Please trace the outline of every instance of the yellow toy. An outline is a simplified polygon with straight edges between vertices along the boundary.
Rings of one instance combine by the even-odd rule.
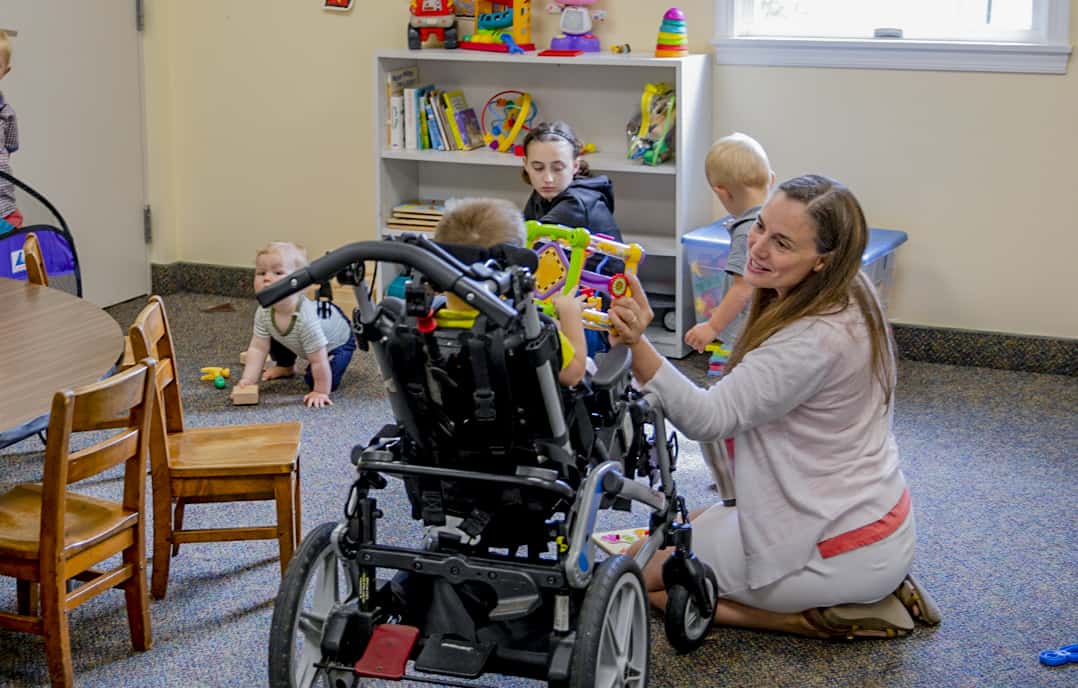
[[[476,0],[476,32],[463,38],[458,44],[461,49],[511,53],[521,53],[534,50],[535,46],[531,39],[531,0]]]
[[[204,367],[200,369],[201,376],[200,381],[213,381],[219,376],[225,379],[230,378],[230,369],[226,367]]]
[[[537,300],[546,314],[553,314],[552,298],[556,293],[574,294],[579,290],[585,297],[585,308],[582,313],[583,325],[589,329],[606,331],[610,329],[609,315],[601,310],[603,301],[600,292],[609,294],[613,298],[630,295],[625,274],[635,274],[645,255],[643,248],[637,243],[626,244],[592,234],[584,228],[570,228],[558,225],[544,224],[531,220],[526,222],[529,245],[535,247],[538,257],[538,264],[535,274]],[[585,260],[595,253],[624,261],[624,272],[611,276],[584,269]]]

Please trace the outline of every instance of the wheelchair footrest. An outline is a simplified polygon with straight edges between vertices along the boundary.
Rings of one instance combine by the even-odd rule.
[[[420,671],[469,678],[475,678],[481,675],[489,657],[494,648],[494,642],[474,642],[452,636],[448,637],[442,634],[435,634],[428,639],[415,663],[415,669]]]
[[[363,656],[355,663],[355,671],[359,676],[395,680],[400,680],[404,675],[406,664],[418,639],[419,629],[413,626],[394,624],[380,624],[375,627]]]

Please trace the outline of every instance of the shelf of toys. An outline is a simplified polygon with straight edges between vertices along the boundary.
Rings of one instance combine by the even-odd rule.
[[[567,57],[426,48],[418,50],[384,50],[376,53],[374,106],[388,116],[376,118],[376,206],[373,217],[384,235],[394,207],[407,203],[482,195],[504,198],[522,207],[531,189],[521,177],[522,159],[513,154],[526,133],[526,124],[559,119],[569,122],[581,139],[596,149],[584,157],[595,174],[607,174],[614,184],[615,214],[626,243],[640,243],[647,255],[638,272],[649,294],[662,295],[669,307],[650,334],[664,355],[680,358],[689,352],[682,342],[685,331],[695,323],[688,267],[681,254],[681,234],[712,221],[712,194],[703,175],[703,160],[712,129],[711,74],[706,54],[661,59],[641,53],[594,52]],[[392,137],[390,116],[394,87],[412,94],[427,88],[459,98],[459,103],[475,112],[486,140],[474,149],[441,150],[421,149],[422,139],[416,134],[411,148],[404,136]],[[648,84],[668,84],[676,102],[673,127],[666,125],[674,151],[672,159],[653,165],[630,159],[627,127],[634,116],[639,122],[642,96]],[[486,103],[504,91],[503,102],[488,113]],[[409,86],[392,85],[395,73],[408,76]],[[513,133],[516,112],[523,112],[524,124]],[[396,276],[385,273],[379,276],[383,287]],[[417,124],[403,115],[398,119],[406,126]],[[524,93],[529,97],[528,109],[522,109]],[[512,133],[509,145],[502,139]]]

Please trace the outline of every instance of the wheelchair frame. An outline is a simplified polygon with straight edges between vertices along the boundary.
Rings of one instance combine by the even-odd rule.
[[[697,648],[710,629],[718,592],[714,573],[693,555],[687,509],[673,479],[674,459],[661,408],[628,386],[629,351],[606,358],[592,381],[606,391],[621,380],[619,413],[610,428],[619,433],[629,424],[637,453],[652,460],[627,466],[607,455],[603,442],[573,488],[563,467],[577,463],[552,355],[535,354],[535,371],[551,438],[535,448],[538,463],[506,474],[409,463],[402,429],[407,408],[393,403],[397,426],[387,426],[366,446],[356,446],[351,457],[358,474],[347,497],[343,521],[320,525],[305,537],[281,582],[270,634],[269,677],[273,688],[358,685],[362,676],[464,686],[456,678],[474,678],[490,672],[548,680],[554,686],[646,685],[649,645],[646,595],[640,571],[662,546],[675,548],[662,569],[670,600],[665,618],[667,636],[679,653]],[[355,328],[363,348],[374,348],[385,379],[392,380],[385,348],[397,316],[372,303],[361,273],[365,260],[396,262],[415,270],[437,291],[454,293],[499,327],[521,322],[528,349],[541,348],[544,330],[533,297],[534,281],[528,269],[477,262],[468,266],[428,238],[406,234],[391,240],[350,244],[330,253],[256,295],[263,306],[335,275],[356,288]],[[387,486],[386,476],[491,483],[545,496],[563,506],[547,516],[548,550],[520,557],[474,546],[454,522],[429,527],[430,547],[420,550],[377,544],[378,521],[383,515],[372,493]],[[615,554],[596,565],[593,533],[599,508],[627,508],[634,501],[651,510],[649,535],[633,558]],[[430,609],[464,610],[472,595],[483,598],[482,627],[469,638],[452,633],[455,624],[476,625],[476,618],[439,621]],[[426,601],[430,629],[398,624],[409,617],[410,590]],[[406,306],[405,318],[420,317],[424,302],[418,297]],[[379,568],[408,572],[381,584],[376,577]],[[635,480],[637,475],[649,477],[649,486]],[[413,660],[415,671],[405,671],[408,659]]]

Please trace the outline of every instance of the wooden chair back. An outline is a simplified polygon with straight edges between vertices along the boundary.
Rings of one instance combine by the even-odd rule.
[[[39,484],[19,484],[0,496],[1,510],[10,518],[0,522],[0,575],[17,578],[18,614],[0,613],[0,627],[42,635],[53,687],[74,686],[68,626],[70,610],[116,587],[124,589],[132,645],[137,651],[147,650],[152,645],[146,575],[146,504],[145,477],[151,422],[155,407],[155,361],[149,358],[101,382],[55,393],[50,412],[43,481]],[[123,464],[123,493],[119,502],[85,495],[68,487]],[[72,437],[79,432],[111,430],[88,446],[72,451]],[[85,581],[69,590],[71,580]],[[107,570],[94,568],[108,561]],[[118,555],[121,560],[114,565],[110,560]]]
[[[27,278],[30,283],[48,287],[48,278],[39,241],[35,233],[31,232],[25,235],[23,247],[24,257],[27,273]]]
[[[154,358],[158,362],[156,377],[157,385],[161,392],[161,404],[165,427],[168,433],[180,432],[184,431],[184,415],[182,406],[178,371],[173,340],[163,300],[160,296],[154,295],[149,298],[147,305],[140,311],[130,329],[130,341],[134,359],[139,360],[146,357]]]
[[[51,557],[50,551],[62,559],[64,525],[64,502],[68,486],[99,474],[121,463],[125,464],[122,508],[141,514],[145,513],[145,479],[154,391],[151,377],[156,369],[156,362],[147,358],[139,364],[103,381],[74,390],[59,391],[54,396],[49,419],[43,484],[42,537],[42,558]],[[117,431],[87,447],[71,452],[70,447],[72,434],[118,427]]]
[[[277,538],[281,553],[282,573],[294,552],[301,531],[299,457],[301,425],[296,422],[185,428],[174,345],[162,298],[152,295],[129,329],[132,349],[136,357],[151,356],[158,360],[155,378],[160,400],[150,425],[150,458],[153,490],[154,548],[151,594],[160,600],[166,593],[171,556],[179,554],[179,544]],[[276,502],[277,524],[262,526],[247,525],[212,528],[183,528],[183,519],[187,504],[262,501]]]

